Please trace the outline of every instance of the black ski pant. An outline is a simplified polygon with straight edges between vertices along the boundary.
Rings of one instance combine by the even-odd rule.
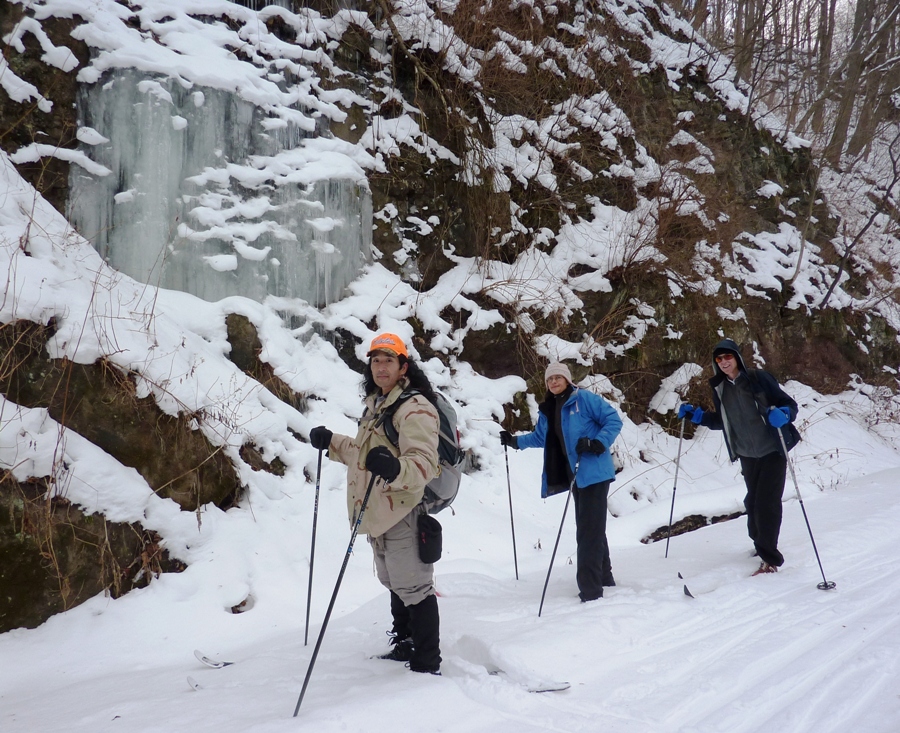
[[[574,499],[576,526],[577,560],[576,579],[582,601],[591,601],[603,596],[603,585],[614,585],[606,533],[607,511],[607,504],[610,480],[580,488],[574,488]]]
[[[740,457],[741,467],[747,491],[744,501],[748,523],[748,533],[761,560],[772,566],[779,567],[784,563],[784,557],[777,548],[782,518],[782,500],[786,476],[787,463],[785,457],[778,451],[759,458],[750,458]]]
[[[394,591],[390,591],[390,602],[393,624],[391,635],[395,637],[398,641],[402,641],[411,638],[410,617],[410,613],[409,609],[402,600]]]
[[[410,670],[417,672],[439,672],[441,661],[439,631],[440,623],[438,603],[436,595],[430,595],[418,604],[409,606],[411,632],[413,641],[413,653],[409,662]]]

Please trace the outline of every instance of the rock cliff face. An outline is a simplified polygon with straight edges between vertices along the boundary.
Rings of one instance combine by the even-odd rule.
[[[378,261],[423,294],[464,260],[482,275],[482,284],[439,316],[455,336],[455,348],[431,350],[428,330],[418,323],[420,357],[464,360],[485,377],[519,374],[540,394],[544,362],[553,355],[571,359],[576,380],[594,374],[608,377],[633,421],[642,422],[660,382],[686,361],[707,365],[710,346],[725,332],[783,380],[797,379],[825,393],[842,390],[853,373],[870,382],[882,379],[881,364],[900,362],[896,324],[875,304],[867,263],[859,261],[839,284],[841,307],[817,308],[837,274],[836,222],[816,184],[818,175],[808,148],[765,115],[749,109],[747,96],[730,82],[728,64],[666,9],[652,2],[402,3],[398,8],[378,0],[336,12],[297,2],[293,10],[269,9],[251,17],[228,8],[196,20],[246,40],[233,54],[249,66],[283,68],[282,88],[301,76],[308,91],[301,106],[314,117],[330,105],[323,133],[365,152],[374,219],[373,244]],[[85,369],[47,359],[41,347],[44,324],[5,324],[3,328],[1,389],[9,401],[53,410],[57,420],[107,450],[189,511],[208,501],[225,507],[240,495],[240,481],[224,455],[191,430],[191,416],[160,415],[149,400],[136,399],[129,377],[100,362]],[[0,28],[6,65],[34,94],[0,89],[0,143],[26,179],[62,212],[68,211],[68,157],[46,151],[78,149],[77,74],[107,52],[87,29],[96,18],[54,16],[52,2],[36,17],[21,4],[0,4]],[[81,532],[95,520],[59,503],[42,507],[44,534],[30,531],[43,490],[7,479],[0,484],[5,517],[0,548],[28,552],[28,576],[0,575],[0,594],[22,596],[15,613],[0,620],[0,629],[33,624],[105,587],[118,593],[149,572],[172,567],[138,525],[117,529],[122,539],[100,547]],[[234,362],[263,383],[277,381],[258,356],[261,348],[256,331],[236,315],[228,324]],[[128,24],[150,44],[166,47],[166,27],[183,19],[151,14],[149,1],[134,3]],[[279,471],[248,444],[241,454],[255,469]],[[68,48],[79,66],[47,63],[49,48]],[[49,537],[79,560],[47,562]],[[527,411],[510,404],[507,428],[525,429]],[[304,399],[281,384],[274,391],[300,410]],[[686,399],[704,399],[701,377],[685,388]],[[500,313],[502,318],[472,326],[480,309]],[[43,153],[30,157],[21,151],[36,144]],[[93,84],[116,72],[108,65]]]
[[[3,42],[2,52],[9,69],[25,83],[44,90],[53,100],[53,105],[41,104],[35,97],[10,97],[8,92],[0,91],[0,146],[10,154],[37,141],[67,149],[76,146],[75,98],[77,93],[77,84],[73,74],[49,65],[42,59],[43,51],[36,36],[28,34],[23,38],[20,50]],[[45,158],[37,161],[24,162],[17,166],[23,177],[27,180],[61,211],[65,211],[67,201],[69,164],[60,158]],[[50,18],[43,25],[47,38],[56,45],[68,48],[82,63],[89,59],[88,47],[70,36],[77,23],[69,18]],[[22,22],[26,15],[23,7],[5,2],[0,8],[0,38],[6,39]]]
[[[46,343],[54,329],[23,321],[0,325],[0,351],[3,367],[0,371],[0,392],[10,401],[27,408],[44,408],[61,429],[76,432],[126,466],[135,469],[159,497],[172,499],[183,511],[196,512],[199,524],[201,507],[209,503],[225,510],[239,501],[243,490],[237,471],[220,446],[213,445],[192,426],[204,416],[186,413],[176,416],[164,415],[152,397],[137,397],[134,379],[104,359],[88,366],[46,357]],[[51,474],[19,482],[6,467],[0,473],[0,598],[0,632],[19,626],[32,626],[105,590],[114,596],[147,584],[159,572],[178,572],[185,566],[160,547],[160,536],[136,523],[113,522],[98,513],[87,513],[65,498],[67,473],[61,451]],[[243,317],[230,316],[228,330],[235,342],[233,357],[243,369],[291,405],[302,406],[302,400],[281,383],[258,358],[259,340],[252,326]],[[241,447],[241,458],[254,470],[281,474],[284,469],[279,460],[266,461],[256,447],[248,443]]]
[[[117,597],[134,588],[146,586],[159,572],[179,572],[184,566],[161,549],[159,536],[135,524],[110,522],[100,514],[86,514],[74,505],[59,497],[48,498],[54,487],[51,478],[18,483],[7,474],[0,479],[0,590],[3,600],[0,610],[0,631],[36,626],[53,614],[72,608],[101,592]]]

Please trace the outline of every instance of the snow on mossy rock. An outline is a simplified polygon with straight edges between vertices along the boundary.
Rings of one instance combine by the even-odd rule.
[[[55,59],[69,49],[75,59],[54,67],[31,32],[18,31],[7,49],[9,68],[54,104],[27,115],[22,103],[0,105],[24,120],[15,130],[44,132],[38,164],[26,152],[34,141],[26,136],[0,138],[21,171],[65,164],[77,151],[81,165],[101,162],[100,137],[112,135],[102,118],[74,151],[72,97],[84,102],[91,87],[103,87],[103,98],[138,85],[174,120],[199,115],[216,101],[244,104],[253,122],[236,137],[271,140],[300,123],[290,100],[303,98],[306,129],[284,149],[264,156],[221,155],[208,172],[216,207],[192,188],[181,224],[195,227],[212,215],[216,230],[195,231],[185,252],[220,236],[231,262],[279,257],[260,243],[248,249],[246,236],[280,224],[259,214],[283,209],[272,192],[315,180],[337,153],[371,193],[371,208],[349,209],[328,235],[372,222],[376,260],[419,293],[427,315],[444,277],[462,292],[436,319],[410,313],[426,343],[437,333],[443,363],[462,353],[477,373],[490,374],[497,351],[506,353],[502,368],[540,386],[540,366],[552,350],[608,376],[625,395],[626,410],[638,420],[662,380],[687,361],[705,364],[718,329],[725,328],[785,380],[798,377],[826,392],[842,389],[851,373],[877,379],[877,365],[897,361],[896,321],[861,250],[825,308],[816,308],[836,274],[837,220],[817,184],[821,177],[809,148],[774,115],[754,108],[747,90],[734,80],[732,65],[665,4],[631,0],[523,5],[466,0],[448,6],[432,3],[390,5],[366,2],[335,12],[325,3],[254,11],[233,3],[210,4],[202,13],[145,0],[131,8],[141,23],[126,24],[99,5],[72,19],[68,2],[49,0],[39,8],[0,5],[0,32],[11,31],[23,14],[53,42]],[[103,205],[122,213],[145,197],[137,182]],[[502,319],[498,349],[483,349],[478,332]],[[189,49],[169,47],[184,26],[207,41]],[[131,48],[154,49],[152,68],[131,69]],[[230,62],[211,74],[204,54],[218,45]],[[187,127],[159,126],[172,140],[201,127],[199,117]],[[81,201],[74,192],[52,197],[60,212]],[[196,170],[184,170],[170,180],[200,185]],[[343,257],[347,277],[365,258]],[[192,94],[174,94],[167,79],[175,79]],[[147,145],[154,128],[145,124],[139,136]],[[77,166],[73,181],[96,175]],[[165,199],[184,201],[174,188]],[[323,266],[322,285],[334,274]]]
[[[86,514],[64,498],[53,496],[55,486],[52,477],[34,478],[19,483],[8,472],[0,477],[0,625],[0,633],[19,627],[35,628],[52,615],[73,607],[101,592],[117,597],[133,588],[146,586],[159,572],[178,572],[185,567],[159,546],[159,536],[137,524],[111,522],[99,514]]]
[[[192,511],[209,502],[224,509],[236,502],[241,485],[233,465],[221,449],[210,443],[202,433],[194,428],[196,416],[185,414],[171,416],[162,412],[152,397],[138,398],[133,377],[103,358],[92,364],[78,364],[68,360],[48,358],[45,345],[54,328],[24,321],[0,325],[0,359],[12,367],[0,373],[0,391],[11,401],[24,407],[45,409],[62,426],[76,432],[115,458],[123,465],[136,469],[159,497],[173,499],[185,510]]]

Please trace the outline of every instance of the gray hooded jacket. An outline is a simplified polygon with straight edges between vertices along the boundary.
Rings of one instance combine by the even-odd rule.
[[[768,412],[775,407],[787,407],[790,413],[789,422],[781,429],[788,452],[800,441],[800,435],[793,423],[796,418],[798,410],[797,404],[780,386],[775,378],[766,371],[746,368],[736,343],[728,338],[717,343],[712,354],[727,351],[734,353],[741,373],[735,383],[734,388],[748,391],[751,399],[747,401],[726,394],[728,378],[713,358],[714,377],[709,380],[716,411],[703,414],[700,424],[711,429],[724,431],[724,436],[730,459],[734,461],[741,457],[755,458],[775,451],[782,452],[778,430],[768,423]]]

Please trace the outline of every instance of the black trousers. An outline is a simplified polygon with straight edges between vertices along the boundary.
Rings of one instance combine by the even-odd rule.
[[[784,562],[784,558],[777,547],[782,519],[782,500],[786,476],[787,461],[782,454],[775,452],[759,458],[740,458],[741,467],[747,491],[744,504],[747,513],[748,533],[761,560],[775,567],[780,567]]]
[[[607,504],[610,480],[582,488],[575,488],[574,493],[577,551],[577,561],[576,578],[580,597],[584,602],[602,597],[604,585],[614,585],[606,533],[607,511]]]

